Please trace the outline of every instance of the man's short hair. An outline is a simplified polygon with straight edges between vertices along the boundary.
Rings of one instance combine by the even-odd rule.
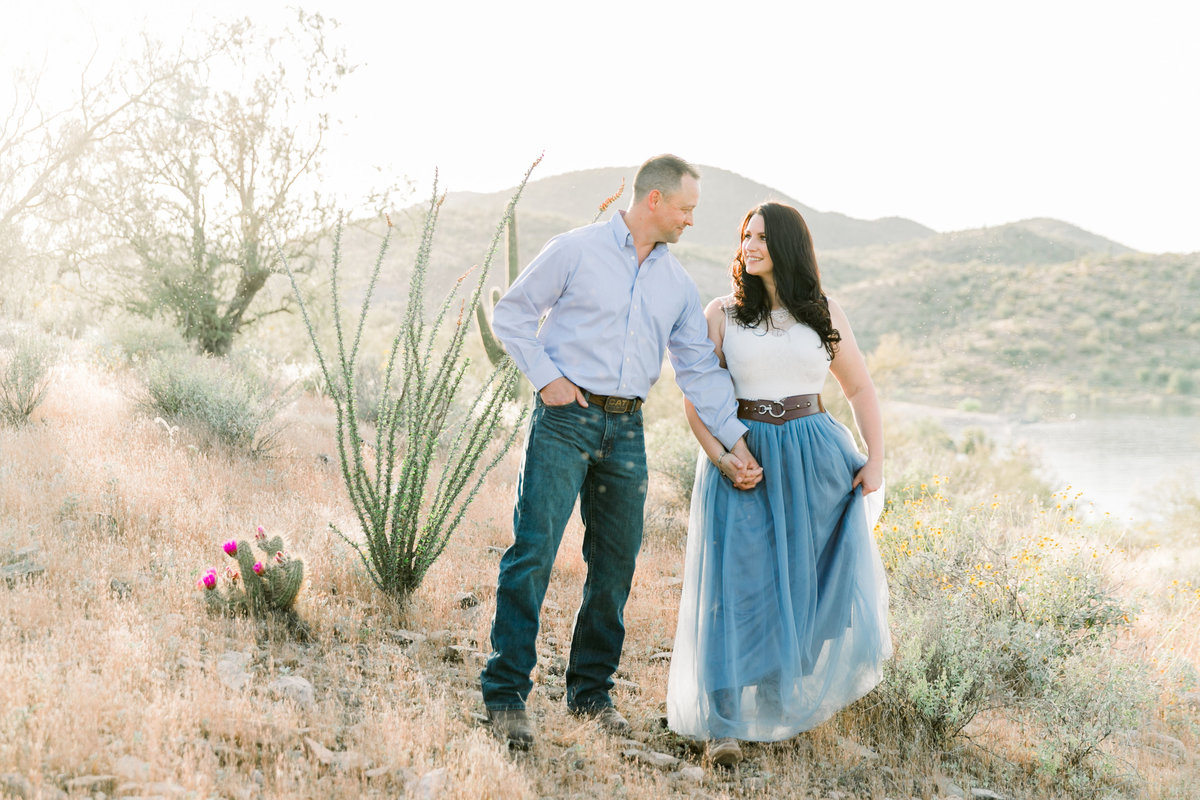
[[[639,169],[635,177],[633,201],[637,202],[643,199],[653,190],[658,190],[666,197],[679,189],[684,175],[689,175],[697,180],[701,177],[696,168],[681,158],[670,154],[662,154],[646,160]]]

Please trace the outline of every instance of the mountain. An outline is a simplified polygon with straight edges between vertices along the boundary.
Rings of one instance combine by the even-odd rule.
[[[728,263],[733,252],[737,227],[746,210],[769,198],[799,207],[814,233],[824,284],[847,311],[859,342],[888,397],[947,406],[962,404],[1029,417],[1052,415],[1094,403],[1152,405],[1178,401],[1186,405],[1200,399],[1200,255],[1140,254],[1121,244],[1058,220],[1035,218],[987,228],[937,233],[913,221],[896,218],[869,221],[815,210],[767,186],[718,168],[702,167],[702,199],[694,226],[673,249],[694,277],[704,300],[729,292]],[[635,167],[585,170],[530,182],[518,206],[520,264],[527,264],[550,237],[592,220],[600,203],[626,181],[625,193],[605,215],[627,206]],[[511,192],[449,194],[442,205],[428,282],[430,298],[439,298],[470,266],[480,264]],[[376,295],[382,305],[402,302],[425,207],[415,206],[395,216],[398,231]],[[353,277],[345,283],[349,294],[358,289],[379,245],[377,233],[348,232],[344,262]],[[489,285],[504,285],[503,245],[493,263]]]
[[[786,203],[801,211],[820,249],[829,249],[895,243],[934,235],[935,231],[910,220],[894,217],[871,221],[852,218],[839,213],[819,212],[776,190],[726,170],[708,166],[698,166],[701,176],[701,202],[695,214],[695,225],[684,234],[684,241],[690,245],[732,250],[738,245],[737,228],[746,212],[755,205],[770,200]],[[628,207],[637,166],[589,169],[531,181],[527,186],[519,206],[519,214],[545,215],[572,221],[572,227],[591,221],[601,203],[624,185],[625,191],[604,215],[605,220],[619,208]],[[501,210],[511,195],[510,190],[491,194],[453,193],[447,199],[464,206],[487,207]]]

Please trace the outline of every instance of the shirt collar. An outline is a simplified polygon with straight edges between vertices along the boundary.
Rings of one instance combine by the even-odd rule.
[[[609,224],[619,248],[635,247],[631,232],[624,220],[624,211],[620,209],[611,219]],[[668,251],[667,243],[658,242],[643,263],[647,263],[656,259]]]

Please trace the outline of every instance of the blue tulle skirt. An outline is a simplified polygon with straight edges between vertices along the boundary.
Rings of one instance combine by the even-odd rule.
[[[882,507],[883,489],[865,497],[850,484],[865,461],[848,430],[828,414],[819,413],[775,425],[750,420],[747,442],[764,471],[764,480],[751,491],[736,490],[701,453],[693,492],[682,597],[667,691],[668,724],[677,733],[701,739],[728,737],[758,741],[779,741],[815,726],[872,689],[880,681],[883,661],[892,654],[887,621],[887,586],[872,530]]]

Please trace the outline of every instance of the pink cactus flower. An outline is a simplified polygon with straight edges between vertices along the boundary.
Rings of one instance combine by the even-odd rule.
[[[259,525],[256,530],[256,540],[262,540],[266,538],[266,534],[265,530],[263,526]]]
[[[256,575],[261,575],[265,572],[265,568],[261,561],[253,563],[253,570]]]
[[[217,577],[214,570],[210,570],[197,582],[197,586],[201,586],[207,590],[211,590],[216,587]]]
[[[238,571],[232,567],[226,566],[225,571],[226,576],[231,582],[235,582],[239,579],[240,575]]]
[[[286,554],[282,551],[276,551],[274,558],[277,563],[282,564],[287,560]]]
[[[230,540],[225,542],[223,547],[226,554],[232,557],[236,556],[238,550],[238,546],[236,540]]]

